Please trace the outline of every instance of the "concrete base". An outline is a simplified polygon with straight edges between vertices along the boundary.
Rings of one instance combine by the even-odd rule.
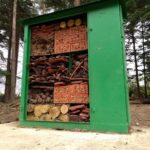
[[[104,133],[88,132],[70,131],[46,129],[27,128],[23,128],[19,127],[19,122],[13,122],[15,123],[4,124],[0,124],[0,138],[1,136],[0,145],[0,149],[5,150],[59,150],[84,150],[82,149],[91,150],[149,150],[150,146],[150,141],[149,143],[150,135],[150,128],[134,127],[133,128],[130,134],[116,134]]]

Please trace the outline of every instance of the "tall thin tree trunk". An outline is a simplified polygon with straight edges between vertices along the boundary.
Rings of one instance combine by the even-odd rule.
[[[13,3],[13,14],[12,29],[12,42],[11,40],[12,45],[11,43],[12,48],[11,63],[11,95],[10,93],[11,97],[11,100],[15,100],[15,96],[16,84],[16,62],[15,64],[16,56],[16,24],[17,8],[17,0],[14,0]]]
[[[74,0],[74,6],[80,6],[81,2],[81,0]]]
[[[8,47],[8,51],[7,64],[7,72],[10,73],[6,76],[5,89],[5,94],[4,101],[6,101],[10,100],[11,85],[11,65],[10,67],[11,62],[10,64],[11,58],[11,34],[9,37]]]
[[[42,14],[45,14],[46,12],[46,7],[45,0],[42,0],[40,5],[41,5],[42,10]]]
[[[16,30],[16,54],[15,59],[16,57],[15,62],[15,74],[16,78],[14,79],[16,79],[15,84],[17,81],[17,75],[18,61],[19,47],[19,41],[20,33],[20,29],[18,25],[16,25],[17,29]]]
[[[144,97],[147,98],[147,86],[146,73],[146,69],[145,56],[145,50],[144,37],[144,26],[143,22],[141,22],[142,24],[141,28],[142,30],[142,43],[143,57],[143,68],[144,82]]]
[[[11,85],[11,46],[12,32],[12,13],[11,13],[10,14],[9,18],[10,17],[9,21],[10,19],[10,24],[11,24],[9,28],[9,35],[8,44],[8,48],[7,63],[7,72],[9,73],[6,77],[5,88],[5,92],[4,101],[9,101],[10,99]],[[12,12],[13,8],[13,2],[11,2],[10,5],[10,12],[11,12]]]
[[[136,77],[137,91],[138,96],[140,99],[141,95],[140,90],[139,80],[138,76],[139,78],[138,70],[137,57],[136,51],[135,40],[134,32],[132,32],[132,37],[133,47],[134,55],[135,69]]]

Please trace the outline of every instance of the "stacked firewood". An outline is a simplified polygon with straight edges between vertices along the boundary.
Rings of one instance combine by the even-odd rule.
[[[44,105],[39,105],[29,104],[28,107],[28,120],[34,120],[51,121],[61,121],[65,122],[74,121],[79,122],[77,121],[84,122],[88,122],[89,120],[89,109],[87,105],[82,104],[82,105],[80,104],[72,106],[67,105],[69,104],[54,105],[56,104]]]
[[[82,79],[82,81],[88,81],[88,55],[86,54],[77,54],[73,56],[73,71],[71,75],[71,79],[75,79],[73,78],[80,80],[78,79]]]
[[[89,113],[89,109],[87,105],[83,104],[77,104],[79,105],[70,106],[69,111],[70,109],[70,121],[78,121],[76,122],[80,121],[83,122],[81,121],[88,122],[89,120],[89,116],[90,118]]]
[[[63,56],[59,55],[60,56],[53,57],[47,58],[49,57],[40,57],[37,59],[31,59],[30,68],[30,78],[29,76],[30,83],[38,83],[36,82],[45,83],[54,83],[62,81],[67,82],[69,79],[69,74],[68,63],[69,61],[67,56]]]
[[[37,59],[33,57],[32,59],[31,57],[30,70],[30,78],[29,76],[30,83],[39,82],[49,83],[53,83],[56,85],[64,85],[69,83],[73,84],[74,83],[78,83],[87,82],[88,80],[88,61],[87,54],[78,54],[74,55],[73,54],[72,63],[72,67],[70,71],[69,68],[69,57],[64,55],[59,55],[51,57],[38,57]]]
[[[62,105],[56,105],[52,104],[48,105],[37,105],[29,104],[28,107],[28,120],[35,120],[50,121],[59,121],[68,122],[69,120],[69,105],[64,104]]]
[[[45,86],[41,87],[43,86],[33,86],[29,91],[29,97],[28,99],[30,104],[49,104],[53,102],[53,87],[43,87]],[[42,87],[42,91],[39,89]]]

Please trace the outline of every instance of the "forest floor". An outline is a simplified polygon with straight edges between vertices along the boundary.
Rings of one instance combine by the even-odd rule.
[[[150,104],[143,104],[135,103],[130,105],[131,113],[131,121],[132,119],[131,129],[129,134],[121,134],[107,133],[85,132],[77,132],[61,130],[62,131],[49,129],[31,128],[21,128],[18,122],[12,122],[18,120],[19,108],[19,101],[15,101],[10,103],[5,104],[0,102],[0,136],[2,137],[0,141],[0,149],[5,150],[29,150],[27,149],[34,150],[84,150],[82,149],[91,150],[149,150],[150,144],[149,140],[150,138]],[[13,123],[5,123],[7,122],[11,122]]]
[[[19,100],[16,100],[11,102],[7,103],[9,102],[6,103],[0,102],[0,124],[5,123],[7,123],[17,121],[19,120]]]
[[[131,122],[131,126],[143,126],[150,127],[150,104],[142,104],[138,102],[136,103],[137,102],[133,102],[130,104],[130,108]]]

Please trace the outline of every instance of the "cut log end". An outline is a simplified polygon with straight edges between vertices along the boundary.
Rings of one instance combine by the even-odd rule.
[[[59,120],[65,122],[69,122],[69,115],[67,114],[63,115],[62,113],[58,118]]]
[[[27,112],[31,113],[32,111],[33,113],[34,109],[35,105],[31,104],[28,104],[28,108]]]
[[[49,114],[53,117],[51,118],[56,119],[60,114],[60,107],[56,106],[53,107],[49,109]]]
[[[60,107],[62,108],[60,109],[62,114],[64,114],[68,113],[69,109],[69,106],[64,104]]]

